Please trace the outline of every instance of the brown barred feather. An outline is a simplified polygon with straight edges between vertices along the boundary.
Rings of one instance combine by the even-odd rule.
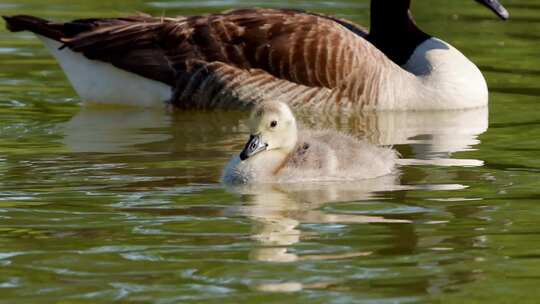
[[[62,24],[55,24],[49,27],[56,34],[52,38],[60,41],[73,51],[83,53],[87,58],[108,62],[120,68],[170,85],[174,91],[172,103],[180,108],[201,108],[210,107],[241,108],[268,98],[281,100],[297,106],[320,103],[327,107],[336,107],[344,104],[373,107],[377,97],[371,83],[381,80],[380,70],[393,63],[364,38],[368,35],[364,30],[349,21],[321,15],[292,10],[256,9],[242,9],[212,15],[171,18],[162,18],[143,15],[113,19],[84,19]],[[17,29],[22,28],[37,32],[36,28],[17,24]]]

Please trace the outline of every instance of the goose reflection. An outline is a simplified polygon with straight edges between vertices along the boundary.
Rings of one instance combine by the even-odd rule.
[[[477,137],[488,130],[488,107],[481,107],[464,111],[421,111],[417,112],[411,111],[398,112],[358,113],[353,114],[343,113],[336,115],[311,115],[307,113],[300,114],[303,119],[304,123],[312,127],[333,128],[348,131],[357,136],[363,137],[376,144],[383,145],[406,145],[410,147],[411,153],[407,156],[413,158],[404,160],[401,164],[420,164],[468,166],[480,166],[484,163],[480,160],[452,159],[452,155],[456,152],[472,150],[474,146],[480,143]]]
[[[171,124],[171,118],[165,111],[153,109],[143,110],[136,108],[105,108],[88,105],[82,107],[80,111],[67,122],[60,125],[60,129],[64,133],[63,142],[72,152],[87,152],[114,153],[137,150],[136,147],[141,144],[172,139],[172,136],[166,132],[151,132],[161,129],[168,128]]]
[[[120,152],[132,149],[145,149],[141,145],[159,142],[167,143],[168,149],[181,149],[191,144],[202,145],[209,145],[217,150],[231,152],[242,146],[247,129],[245,123],[246,113],[230,111],[209,111],[205,112],[187,111],[164,111],[160,109],[119,108],[115,109],[86,106],[69,121],[59,126],[64,135],[63,142],[72,152]],[[468,151],[479,143],[478,137],[488,129],[488,107],[474,109],[459,111],[417,112],[384,112],[350,113],[344,112],[330,114],[326,113],[301,112],[296,113],[301,123],[311,128],[332,128],[347,132],[380,145],[406,145],[411,147],[410,157],[419,160],[433,160],[434,164],[450,159],[455,152]],[[450,164],[461,165],[470,165],[471,160],[460,160]],[[482,162],[472,160],[473,165]]]

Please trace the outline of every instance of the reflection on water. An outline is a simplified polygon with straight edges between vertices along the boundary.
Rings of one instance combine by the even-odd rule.
[[[297,113],[303,125],[310,128],[331,128],[345,131],[378,145],[411,145],[414,158],[426,160],[450,158],[453,153],[472,150],[474,146],[479,144],[477,137],[488,129],[488,107],[474,109],[459,111],[419,112],[390,112],[344,113],[331,114],[327,113]],[[233,142],[240,139],[246,131],[243,123],[247,116],[245,113],[212,111],[204,112],[188,112],[176,111],[168,112],[161,109],[149,109],[142,111],[136,108],[104,109],[95,106],[85,107],[62,126],[64,134],[64,142],[73,152],[120,152],[125,142],[134,145],[169,140],[170,133],[157,138],[151,130],[173,128],[172,136],[187,137],[191,135],[213,136],[222,145],[224,137]],[[150,130],[146,133],[133,134],[133,130]]]
[[[184,149],[188,143],[191,149],[197,149],[197,140],[206,147],[218,147],[222,150],[233,147],[238,142],[243,142],[245,136],[242,121],[245,117],[245,113],[229,111],[225,112],[213,111],[204,112],[188,111],[179,111],[160,109],[120,108],[102,108],[97,105],[82,106],[80,111],[60,127],[63,137],[63,142],[72,152],[120,152],[138,147],[144,149],[145,144],[149,144],[161,142],[169,147],[161,152],[168,152],[177,149]]]
[[[218,111],[198,112],[168,111],[160,109],[142,111],[136,108],[105,109],[93,106],[84,107],[66,123],[61,124],[63,143],[73,152],[117,153],[141,150],[148,152],[176,154],[181,151],[179,158],[189,158],[193,152],[209,153],[226,159],[232,153],[236,153],[244,141],[247,132],[244,122],[247,113]],[[396,224],[412,223],[408,220],[387,218],[379,216],[331,213],[319,209],[330,202],[359,201],[377,199],[377,193],[417,189],[432,190],[459,190],[467,187],[459,184],[443,184],[401,185],[400,174],[356,182],[245,186],[228,189],[233,193],[241,194],[245,199],[247,205],[226,211],[252,218],[254,222],[252,238],[260,242],[261,247],[254,250],[250,255],[254,259],[264,261],[296,261],[304,259],[325,259],[350,258],[369,254],[369,252],[348,252],[340,254],[299,256],[288,251],[286,247],[300,241],[302,234],[298,227],[302,224],[391,223]],[[465,111],[435,112],[401,112],[363,113],[359,115],[339,115],[299,113],[304,125],[313,128],[333,128],[345,130],[356,136],[365,138],[375,144],[400,146],[406,145],[411,148],[410,158],[401,160],[403,164],[410,165],[466,166],[483,164],[481,160],[461,159],[451,159],[452,153],[471,150],[479,143],[477,137],[487,130],[487,107]],[[138,189],[167,185],[174,181],[152,180],[138,181],[129,185]]]
[[[245,126],[246,113],[217,111],[199,112],[170,111],[161,109],[142,111],[130,108],[105,109],[93,106],[83,106],[69,121],[59,124],[57,130],[62,133],[62,142],[71,153],[95,153],[117,155],[125,154],[122,165],[109,165],[106,169],[109,177],[116,176],[123,182],[107,186],[108,191],[125,192],[113,206],[137,222],[134,233],[149,236],[179,235],[161,227],[167,223],[190,218],[231,218],[240,217],[249,219],[249,239],[256,243],[248,251],[249,259],[259,262],[286,263],[334,261],[361,261],[375,255],[416,250],[422,248],[444,252],[453,250],[445,236],[422,235],[414,225],[445,225],[449,220],[448,216],[432,219],[418,219],[409,215],[436,212],[422,206],[385,203],[391,197],[400,197],[411,191],[448,191],[464,189],[468,186],[459,183],[417,182],[419,178],[406,172],[380,178],[355,182],[244,186],[227,189],[235,197],[240,195],[241,201],[230,206],[188,206],[177,208],[162,208],[172,201],[165,197],[208,192],[199,186],[177,187],[178,183],[203,181],[211,175],[217,181],[221,168],[232,153],[237,153],[244,142],[247,130]],[[451,159],[455,152],[473,150],[479,143],[478,136],[487,130],[487,109],[475,109],[471,111],[427,113],[405,113],[399,112],[365,113],[361,115],[340,115],[297,113],[304,125],[313,128],[337,128],[380,145],[392,145],[403,151],[410,168],[417,164],[442,165],[454,161],[453,166],[468,165],[475,160]],[[297,246],[328,233],[323,230],[358,226],[381,226],[386,237],[395,241],[381,247],[359,244],[330,250],[297,250]],[[288,278],[282,281],[248,283],[256,291],[288,292],[306,289],[325,289],[348,283],[346,278],[322,278],[307,282],[300,279]],[[120,251],[122,256],[133,261],[167,261],[163,254],[147,254],[145,248],[129,247],[125,249],[105,247],[112,252]],[[138,159],[135,163],[143,161],[147,167],[144,178],[130,178],[134,171],[124,165],[132,162],[130,154],[143,154],[145,159]],[[444,275],[423,282],[434,291],[455,279]],[[218,165],[204,166],[188,163],[200,159],[214,159]],[[162,218],[150,226],[139,222],[149,216]],[[357,202],[352,210],[338,210],[343,202]],[[159,190],[161,199],[148,198],[149,192]],[[205,177],[197,178],[198,174],[188,168],[199,167]],[[164,164],[152,169],[163,156],[169,165]],[[307,227],[327,227],[321,231]],[[199,276],[199,280],[212,280],[205,276]],[[101,252],[104,248],[91,249]],[[189,171],[189,177],[182,178]]]
[[[482,166],[481,160],[451,159],[452,153],[471,150],[475,145],[479,144],[477,137],[486,131],[488,127],[488,107],[483,107],[474,109],[459,111],[441,111],[399,112],[359,113],[341,113],[333,116],[325,115],[312,115],[306,114],[307,120],[306,124],[312,127],[322,127],[344,129],[358,136],[364,137],[374,143],[382,145],[407,145],[411,147],[413,159],[401,162],[405,164],[428,164],[437,165]]]
[[[231,193],[241,195],[242,204],[219,209],[198,207],[175,209],[148,208],[146,203],[133,202],[117,204],[125,212],[142,212],[171,217],[195,216],[199,217],[228,216],[241,216],[251,219],[250,238],[259,244],[250,250],[249,257],[255,261],[270,262],[328,261],[358,259],[372,255],[371,248],[352,250],[339,250],[335,252],[299,254],[292,249],[303,240],[319,237],[315,232],[308,232],[301,228],[307,225],[338,225],[379,224],[389,228],[388,233],[396,235],[392,238],[413,241],[405,246],[411,250],[420,244],[438,251],[453,250],[443,244],[446,238],[434,237],[420,238],[412,227],[413,220],[403,218],[391,208],[388,215],[378,208],[379,216],[370,213],[330,212],[326,209],[331,203],[376,201],[384,198],[380,193],[402,192],[415,189],[448,191],[467,188],[459,184],[434,184],[408,185],[402,184],[400,174],[375,179],[342,183],[324,183],[246,186],[230,188]],[[245,140],[246,130],[244,123],[245,113],[215,111],[203,112],[184,112],[159,110],[143,111],[136,109],[103,109],[92,107],[83,107],[72,119],[62,125],[63,143],[73,152],[119,153],[138,150],[157,153],[167,152],[182,158],[192,157],[192,153],[202,153],[227,159],[231,153],[237,152]],[[429,113],[418,112],[412,113],[393,112],[367,113],[360,115],[317,115],[298,113],[304,125],[314,128],[337,128],[367,139],[376,144],[411,147],[408,155],[409,165],[420,164],[440,165],[449,163],[453,153],[470,150],[479,143],[477,137],[487,129],[487,108],[466,111]],[[341,281],[337,280],[306,283],[290,281],[255,284],[254,289],[268,291],[296,291],[306,289],[326,288]],[[178,179],[139,180],[126,186],[132,189],[149,189],[171,185]],[[453,159],[455,166],[469,165],[475,160]],[[139,228],[136,230],[146,234],[164,233],[154,229]],[[446,223],[446,219],[423,222],[428,225],[440,225]],[[402,212],[418,212],[424,208],[406,207]],[[403,240],[395,250],[402,250]],[[438,283],[430,283],[431,288],[435,288]],[[129,258],[134,259],[138,256],[131,254]]]
[[[250,237],[259,243],[248,256],[255,261],[289,263],[307,261],[359,261],[372,255],[384,252],[403,252],[404,248],[411,252],[426,247],[434,251],[452,251],[454,248],[446,246],[447,239],[443,237],[423,235],[414,228],[414,220],[400,219],[400,213],[395,210],[388,215],[375,216],[366,211],[354,212],[336,212],[328,211],[329,205],[344,202],[358,202],[380,204],[385,197],[377,194],[406,189],[399,185],[399,176],[387,176],[381,178],[356,182],[338,183],[239,186],[228,190],[242,195],[244,203],[231,213],[240,214],[253,220],[253,226]],[[294,249],[296,244],[320,237],[316,232],[309,232],[302,228],[307,225],[338,226],[375,224],[384,225],[387,237],[398,241],[395,248],[375,249],[368,247],[362,249],[362,244],[357,244],[361,249],[357,250],[345,249],[327,253],[318,250],[313,253],[299,254]],[[322,279],[303,284],[302,280],[264,283],[253,286],[256,290],[276,292],[291,292],[306,289],[322,289],[345,283],[343,278],[333,278],[332,280]],[[428,289],[437,290],[456,279],[441,275],[424,283]],[[448,221],[425,221],[424,225],[442,225]],[[417,261],[419,267],[433,267],[433,261],[425,262]],[[401,212],[419,212],[422,208],[416,209],[407,206]],[[479,237],[477,246],[486,240]],[[377,212],[383,214],[382,208],[378,207]],[[471,273],[467,275],[469,281]]]
[[[61,141],[73,152],[89,152],[116,153],[124,151],[128,151],[140,144],[148,143],[170,139],[170,134],[156,134],[151,130],[156,129],[169,127],[171,123],[170,119],[162,109],[140,111],[142,110],[135,108],[113,109],[102,109],[91,107],[82,107],[80,112],[75,115],[67,122],[60,126],[61,130],[64,135]],[[148,133],[143,131],[148,129]]]
[[[337,214],[328,213],[318,209],[331,202],[362,200],[367,200],[374,196],[375,191],[390,191],[397,187],[397,176],[390,176],[380,178],[355,182],[337,183],[324,183],[239,186],[231,190],[245,196],[247,205],[238,208],[241,214],[254,220],[254,227],[252,237],[262,245],[249,255],[254,259],[262,261],[289,262],[307,259],[328,259],[349,258],[366,255],[370,252],[348,252],[340,254],[314,255],[299,257],[295,254],[287,251],[287,246],[292,245],[300,241],[302,232],[297,227],[301,224],[392,223],[411,223],[406,220],[392,219],[376,216]]]

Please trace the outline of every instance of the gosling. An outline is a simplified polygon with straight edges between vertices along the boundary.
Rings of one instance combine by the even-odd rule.
[[[331,130],[298,130],[297,123],[292,111],[286,104],[274,101],[260,103],[252,110],[248,123],[251,135],[246,145],[239,155],[235,155],[224,169],[222,180],[225,184],[277,183],[358,180],[378,177],[394,173],[396,169],[396,162],[399,154],[391,148],[379,147],[346,134]]]

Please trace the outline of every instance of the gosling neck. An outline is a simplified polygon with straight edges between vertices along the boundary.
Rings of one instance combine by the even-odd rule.
[[[291,120],[291,124],[286,133],[286,138],[281,146],[278,150],[283,153],[287,155],[288,155],[293,152],[295,148],[298,141],[298,131],[297,124],[295,120]]]
[[[295,120],[293,121],[291,126],[287,133],[285,138],[279,148],[275,148],[264,152],[261,158],[256,162],[264,163],[270,167],[268,171],[273,175],[277,175],[286,165],[294,152],[295,151],[298,139],[298,131]]]

